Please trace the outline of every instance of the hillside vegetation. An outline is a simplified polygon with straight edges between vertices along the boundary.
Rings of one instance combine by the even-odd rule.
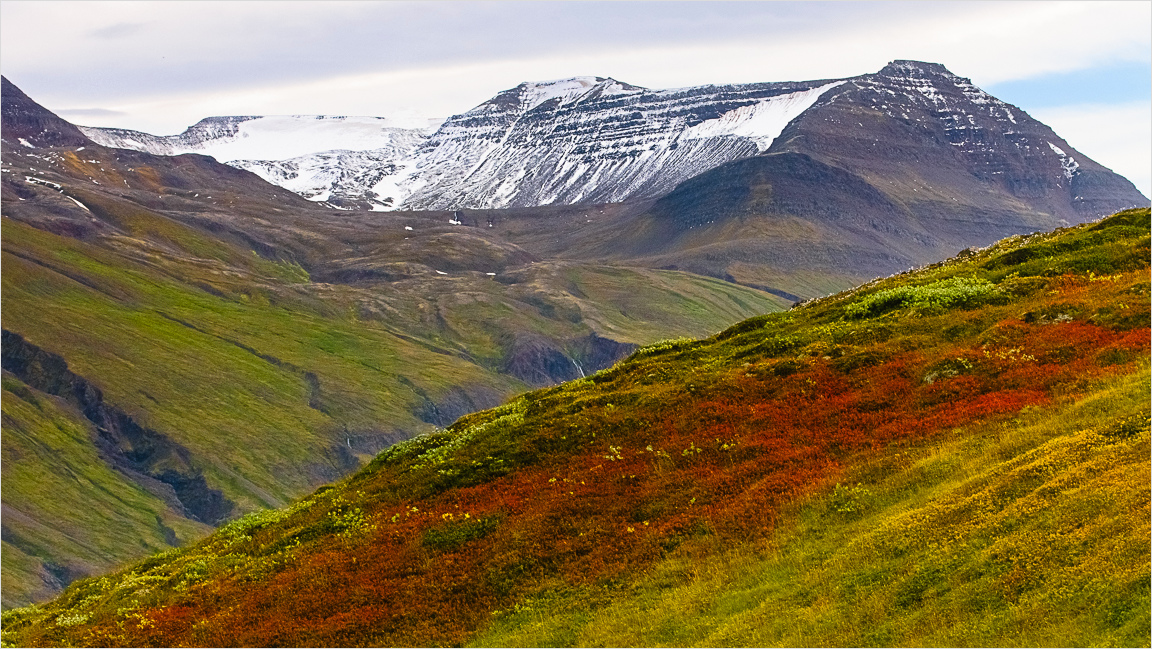
[[[12,645],[567,645],[992,645],[1149,645],[1149,210],[1138,208],[1083,226],[1018,238],[779,313],[752,318],[706,340],[674,340],[644,347],[610,369],[521,397],[387,449],[356,474],[287,507],[251,514],[188,547],[168,551],[104,577],[79,580],[54,601],[3,613],[3,641]]]
[[[412,218],[326,211],[235,170],[198,157],[160,158],[89,146],[83,150],[5,150],[2,233],[5,379],[33,400],[4,396],[4,608],[45,600],[77,577],[99,574],[166,548],[196,540],[214,526],[253,511],[283,506],[328,482],[346,476],[396,441],[449,424],[463,414],[500,404],[512,395],[600,369],[638,346],[672,335],[704,336],[753,315],[784,308],[789,301],[757,290],[683,272],[574,262],[542,263],[490,243],[480,228],[455,228],[429,213]],[[38,165],[47,185],[27,182],[9,166],[17,154]]]

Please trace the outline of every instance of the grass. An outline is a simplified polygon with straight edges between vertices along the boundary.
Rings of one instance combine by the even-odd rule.
[[[63,357],[72,371],[100,387],[107,401],[182,446],[213,489],[220,489],[240,513],[283,505],[325,482],[341,477],[394,441],[435,429],[426,414],[430,405],[469,395],[476,407],[495,405],[528,386],[503,372],[503,334],[528,331],[563,341],[598,333],[644,343],[664,336],[665,329],[702,336],[752,314],[779,308],[774,298],[758,292],[680,273],[577,267],[573,272],[590,295],[576,301],[549,282],[569,283],[567,278],[546,276],[530,288],[541,296],[534,302],[488,278],[453,277],[451,282],[408,281],[369,288],[311,283],[305,270],[291,261],[270,260],[148,210],[85,194],[80,198],[127,233],[92,242],[62,237],[7,218],[3,220],[4,328],[19,333],[32,344]],[[119,526],[121,545],[81,551],[67,537],[107,537],[100,516],[60,509],[36,480],[60,468],[37,455],[24,455],[28,474],[5,468],[5,506],[34,514],[42,539],[18,544],[32,559],[4,563],[4,606],[24,604],[52,592],[53,579],[43,579],[46,564],[72,565],[70,576],[99,572],[157,550],[155,523]],[[183,518],[179,539],[193,538],[207,528]],[[42,425],[22,410],[8,415],[30,430]],[[105,506],[96,480],[82,499]],[[73,462],[99,463],[90,444]],[[149,517],[168,510],[154,502],[139,509]],[[65,459],[80,448],[69,446],[60,450]]]
[[[74,372],[99,383],[107,399],[173,439],[203,461],[206,473],[245,509],[279,505],[316,483],[316,476],[298,468],[324,457],[347,429],[358,432],[390,419],[398,429],[421,430],[428,426],[414,417],[418,399],[397,380],[404,367],[421,366],[441,385],[425,384],[430,393],[443,392],[447,385],[487,383],[512,393],[517,384],[496,378],[466,362],[429,351],[376,328],[299,308],[287,308],[222,298],[123,264],[81,244],[38,233],[5,221],[6,251],[24,240],[45,246],[34,250],[49,259],[64,257],[72,271],[100,291],[13,256],[5,258],[5,327],[25,334],[31,343],[63,355]],[[318,376],[322,396],[320,408],[311,407],[305,371]],[[331,479],[343,469],[333,466],[319,469]]]
[[[137,558],[142,553],[152,553],[201,537],[211,529],[175,514],[165,502],[106,464],[92,445],[90,424],[58,399],[30,388],[8,374],[3,377],[3,447],[5,519],[5,546],[3,556],[7,597],[13,602],[29,603],[49,596],[61,587],[60,579],[104,570]]]
[[[1139,646],[1148,644],[1149,564],[1148,365],[1137,372],[1100,381],[1082,398],[1054,408],[1031,408],[1012,419],[955,431],[927,446],[896,448],[856,466],[844,478],[855,493],[848,508],[841,484],[792,506],[775,535],[761,545],[729,547],[710,537],[689,543],[623,587],[593,595],[577,590],[544,591],[495,616],[495,622],[469,641],[474,646],[1005,646],[1088,645]]]
[[[383,645],[510,644],[827,644],[831,645],[1145,643],[1148,617],[1148,210],[1133,210],[1087,226],[1003,241],[996,246],[793,309],[749,319],[705,340],[652,344],[617,365],[579,380],[533,392],[387,449],[355,475],[280,510],[247,517],[198,543],[72,586],[53,602],[4,615],[5,642],[25,644],[146,645],[203,644]],[[902,299],[876,311],[857,308],[900,286],[954,289],[956,276],[986,281],[1002,299],[949,300],[931,307]]]

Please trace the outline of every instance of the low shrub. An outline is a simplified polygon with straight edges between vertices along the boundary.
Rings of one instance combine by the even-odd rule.
[[[876,292],[856,301],[845,308],[846,315],[851,318],[860,318],[879,315],[898,308],[907,307],[923,311],[932,312],[957,307],[975,307],[1002,296],[996,286],[985,280],[965,277],[954,277],[920,286],[901,286]]]

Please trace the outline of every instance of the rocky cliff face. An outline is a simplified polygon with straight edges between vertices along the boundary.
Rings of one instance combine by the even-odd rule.
[[[463,114],[449,119],[420,149],[412,180],[400,187],[411,192],[401,204],[412,209],[485,208],[584,203],[616,202],[629,198],[660,196],[686,179],[725,162],[750,156],[764,150],[786,124],[836,84],[822,82],[754,84],[734,86],[708,86],[656,92],[610,79],[588,77],[541,84],[524,83]]]
[[[84,127],[84,132],[101,144],[165,155],[196,152],[214,156],[311,199],[342,207],[426,209],[493,208],[620,201],[629,198],[659,196],[701,171],[764,151],[787,124],[838,82],[771,83],[701,87],[655,91],[600,77],[582,77],[552,82],[521,84],[466,112],[448,119],[429,137],[426,128],[387,128],[388,120],[380,120],[376,132],[367,132],[351,121],[377,118],[335,118],[325,136],[316,130],[316,117],[226,117],[205,119],[179,136],[158,137],[132,131]],[[279,137],[313,149],[288,156],[258,155],[278,147],[266,143]]]
[[[1147,205],[1147,200],[1132,183],[1081,154],[1048,127],[1017,108],[999,100],[937,64],[897,60],[877,73],[854,78],[821,97],[802,117],[790,124],[768,153],[803,152],[863,177],[917,213],[953,212],[957,206],[968,206],[971,218],[985,221],[1008,209],[1014,211],[1023,204],[1071,224],[1129,207]]]

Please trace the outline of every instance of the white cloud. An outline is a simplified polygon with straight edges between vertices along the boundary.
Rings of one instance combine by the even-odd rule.
[[[1079,105],[1029,111],[1032,116],[1048,125],[1081,153],[1131,180],[1146,197],[1152,197],[1152,104],[1136,102],[1120,105]]]

